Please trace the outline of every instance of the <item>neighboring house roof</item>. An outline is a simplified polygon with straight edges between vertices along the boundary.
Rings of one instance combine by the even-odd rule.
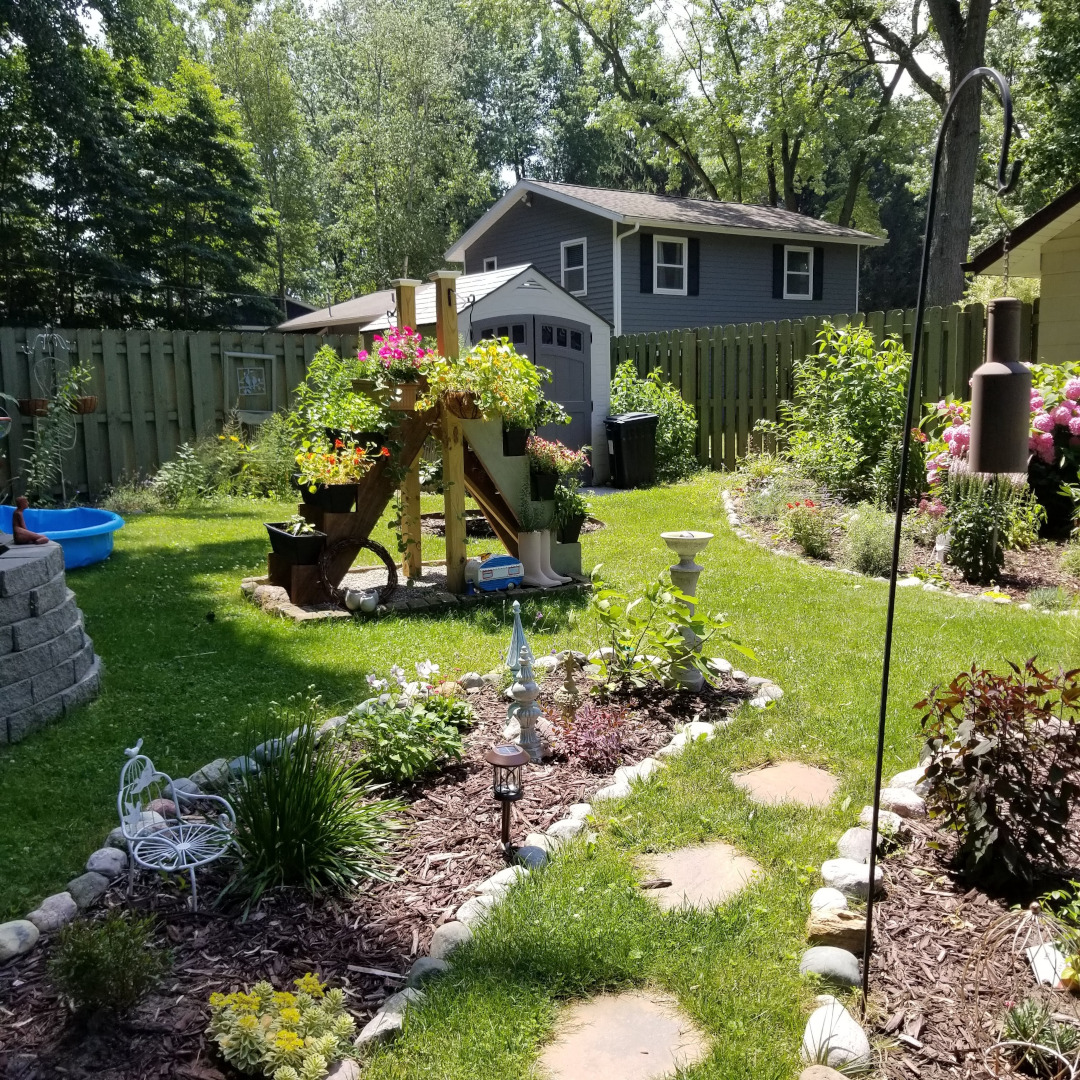
[[[754,235],[785,239],[816,239],[878,247],[886,242],[883,238],[797,213],[772,207],[530,180],[521,180],[486,213],[445,253],[448,260],[463,261],[466,249],[524,197],[530,194],[538,194],[619,223],[649,227],[681,226],[700,231]]]
[[[279,332],[291,332],[317,333],[324,330],[332,331],[341,327],[361,327],[393,307],[396,298],[393,290],[382,290],[358,297],[287,320],[276,327]]]
[[[1033,278],[1041,278],[1041,249],[1043,244],[1080,220],[1080,185],[1079,183],[1028,218],[1010,232],[979,252],[964,266],[965,270],[977,275],[985,274],[1000,275],[1004,273],[1006,242],[1008,246],[1010,276]]]

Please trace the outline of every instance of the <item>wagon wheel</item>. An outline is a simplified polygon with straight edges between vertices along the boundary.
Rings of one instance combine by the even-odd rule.
[[[387,568],[387,583],[378,590],[379,603],[386,603],[397,585],[398,580],[396,563],[384,546],[369,539],[361,540],[344,540],[325,548],[319,560],[320,581],[325,591],[336,604],[344,606],[344,592],[330,581],[329,570],[336,557],[346,550],[358,547],[362,550],[367,549],[379,557]]]

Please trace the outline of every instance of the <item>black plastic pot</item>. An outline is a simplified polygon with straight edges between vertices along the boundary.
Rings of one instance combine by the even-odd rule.
[[[274,554],[291,564],[298,565],[313,565],[317,563],[321,555],[327,538],[325,533],[318,531],[293,535],[286,530],[285,523],[264,523],[268,533],[272,550]]]
[[[577,515],[558,528],[557,537],[558,542],[564,544],[577,543],[583,526],[585,521],[585,515]]]
[[[294,474],[293,481],[300,492],[305,505],[316,507],[330,513],[348,513],[352,510],[357,494],[357,484],[316,485],[313,492],[309,485],[300,483],[299,474]]]
[[[528,438],[532,433],[532,428],[509,427],[504,424],[502,429],[503,453],[505,457],[517,457],[526,455]]]
[[[556,472],[543,472],[530,468],[530,480],[531,496],[534,501],[548,501],[554,499],[556,486],[559,478]]]
[[[367,450],[380,449],[387,444],[387,437],[384,432],[374,431],[352,431],[327,427],[324,432],[333,447],[338,439],[347,447],[361,446]]]

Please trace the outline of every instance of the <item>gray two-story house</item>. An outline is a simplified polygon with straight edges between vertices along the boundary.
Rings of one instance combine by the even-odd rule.
[[[883,238],[789,211],[769,207],[525,180],[518,182],[445,253],[448,261],[463,262],[466,275],[487,272],[506,266],[531,263],[613,325],[616,334],[852,312],[858,310],[860,248],[884,244]]]

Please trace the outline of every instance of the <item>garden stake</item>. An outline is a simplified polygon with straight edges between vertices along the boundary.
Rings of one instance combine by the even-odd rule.
[[[951,96],[939,129],[935,150],[926,215],[921,265],[912,341],[912,352],[895,508],[894,530],[887,610],[878,725],[869,865],[869,883],[863,955],[862,1006],[865,1018],[869,989],[869,975],[873,944],[872,924],[875,894],[874,881],[876,868],[880,805],[891,654],[907,469],[910,455],[910,443],[918,390],[917,379],[930,252],[937,198],[937,182],[945,136],[954,107],[968,83],[985,77],[997,83],[1003,107],[1003,134],[998,168],[997,189],[999,197],[1008,194],[1016,184],[1021,163],[1015,162],[1009,175],[1008,163],[1013,123],[1011,95],[1007,81],[994,68],[978,67],[969,72],[961,81]]]

